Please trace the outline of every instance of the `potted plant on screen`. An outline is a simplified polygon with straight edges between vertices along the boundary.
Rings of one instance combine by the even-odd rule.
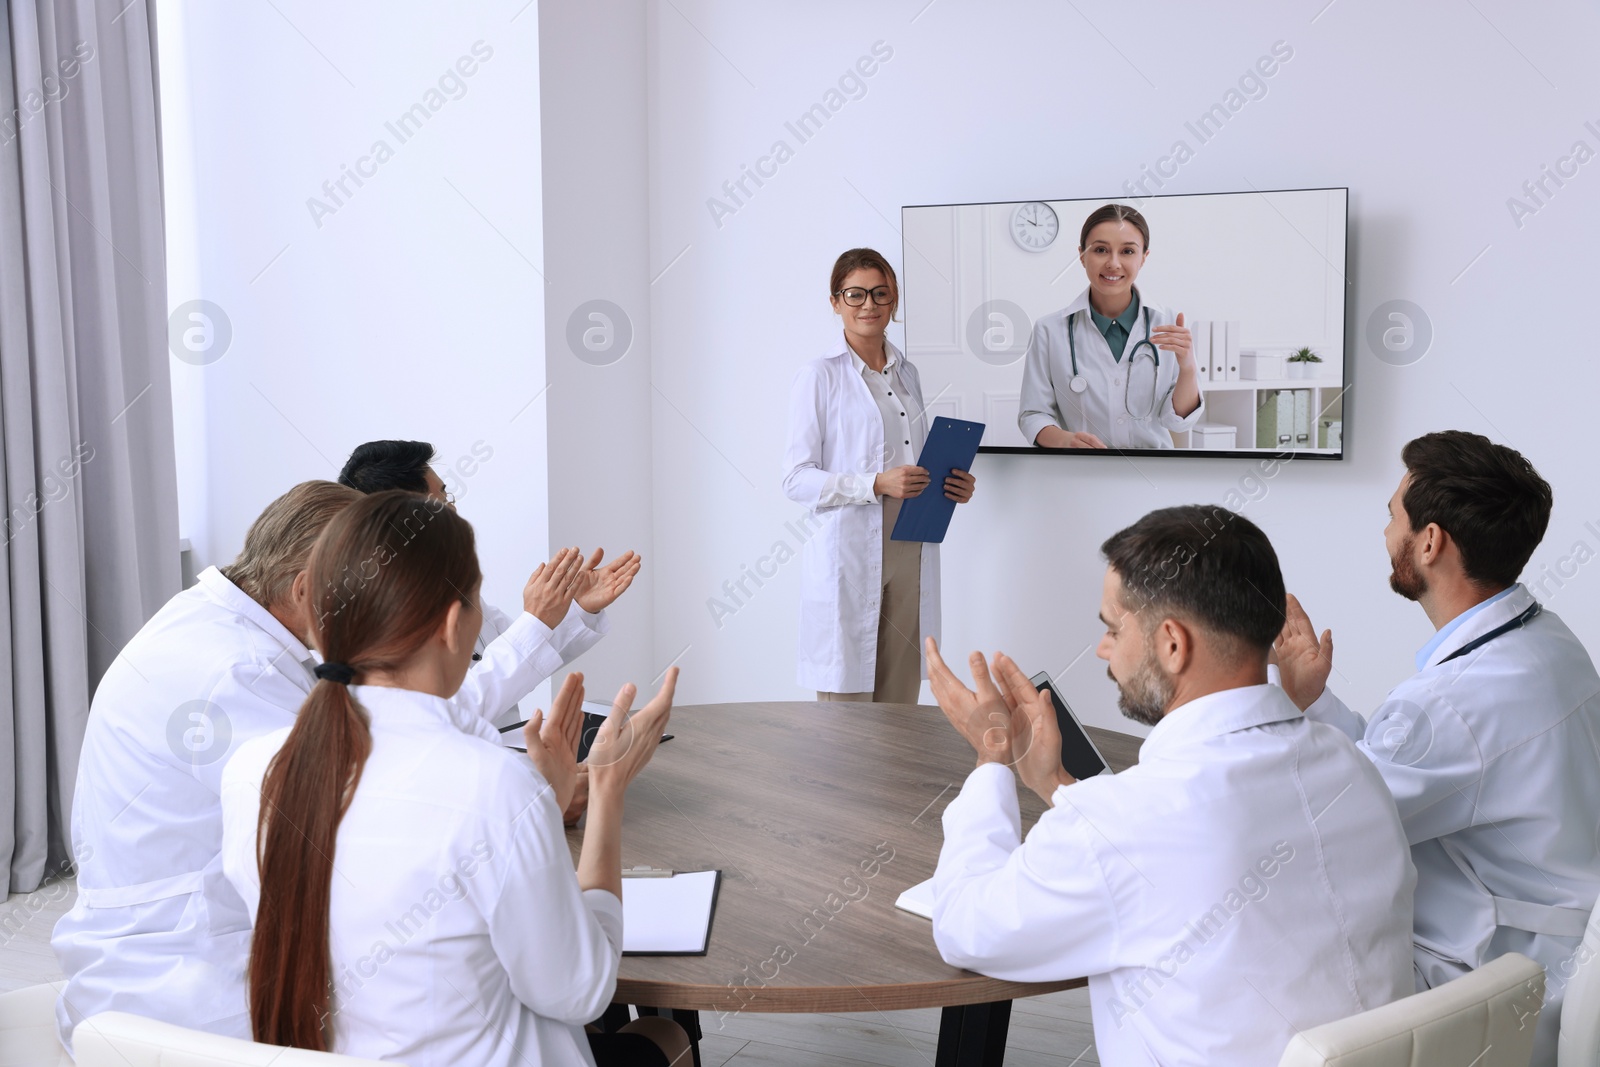
[[[1309,347],[1301,347],[1288,358],[1288,378],[1293,379],[1305,379],[1317,377],[1321,369],[1315,365],[1322,363],[1322,359]]]

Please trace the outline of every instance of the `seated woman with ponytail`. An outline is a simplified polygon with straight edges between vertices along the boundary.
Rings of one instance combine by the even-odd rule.
[[[471,526],[447,507],[403,491],[363,497],[332,520],[311,553],[309,572],[319,679],[292,726],[242,745],[223,773],[224,869],[256,917],[248,974],[251,1027],[258,1042],[396,1061],[416,1067],[688,1062],[684,1032],[663,1018],[642,1019],[618,1035],[585,1035],[584,1024],[602,1015],[615,989],[622,939],[620,828],[625,788],[651,758],[670,710],[676,669],[647,707],[629,717],[635,687],[625,685],[590,751],[590,814],[575,874],[560,819],[574,786],[583,694],[581,675],[569,675],[548,716],[536,714],[525,731],[530,759],[503,747],[493,726],[449,703],[468,670],[480,625],[479,572]]]

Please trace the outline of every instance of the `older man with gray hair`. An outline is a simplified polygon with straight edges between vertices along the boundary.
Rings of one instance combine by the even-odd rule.
[[[56,1008],[60,1033],[69,1050],[74,1026],[96,1013],[115,1009],[231,1036],[250,1037],[245,975],[250,935],[249,913],[221,874],[220,777],[228,756],[244,741],[290,724],[314,683],[305,569],[313,544],[331,519],[361,495],[357,490],[326,481],[308,481],[273,501],[251,525],[239,558],[226,567],[204,570],[196,585],[176,595],[132,638],[101,681],[93,700],[80,759],[72,816],[74,849],[79,858],[78,901],[55,928],[52,943],[68,981]],[[454,701],[472,714],[506,707],[561,667],[562,656],[551,644],[552,626],[565,616],[584,570],[581,552],[567,548],[536,571],[524,592],[524,614],[491,646]],[[420,521],[443,505],[418,496]]]

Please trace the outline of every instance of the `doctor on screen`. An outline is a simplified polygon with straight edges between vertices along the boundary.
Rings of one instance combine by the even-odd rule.
[[[1182,315],[1144,301],[1135,283],[1149,252],[1149,227],[1137,209],[1109,203],[1093,211],[1082,224],[1078,256],[1088,276],[1088,288],[1067,308],[1042,317],[1035,325],[1025,360],[1018,425],[1025,438],[1043,448],[1174,448],[1172,433],[1186,431],[1201,418],[1204,410],[1190,334]]]

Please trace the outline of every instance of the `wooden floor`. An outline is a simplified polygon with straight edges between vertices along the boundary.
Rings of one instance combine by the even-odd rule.
[[[701,1016],[705,1034],[701,1047],[703,1067],[809,1067],[925,1067],[933,1062],[940,1014],[930,1010],[828,1015],[763,1015],[744,1012],[721,1021],[711,1012]],[[1005,1063],[1019,1067],[1080,1067],[1098,1062],[1093,1045],[1087,990],[1080,989],[1014,1002]],[[0,909],[0,992],[62,978],[48,941],[56,919],[72,907],[76,885],[69,879],[47,885],[33,894],[11,896]]]

